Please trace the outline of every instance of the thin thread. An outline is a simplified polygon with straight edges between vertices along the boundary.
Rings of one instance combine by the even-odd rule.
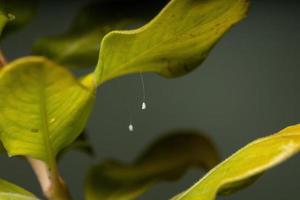
[[[146,108],[146,97],[145,86],[143,74],[140,72],[140,76],[142,88],[142,96],[143,94],[142,99],[142,110],[145,110]]]
[[[132,119],[131,118],[128,126],[129,131],[132,132],[134,131],[134,127],[132,123]]]
[[[132,109],[129,109],[130,115],[128,129],[131,133],[132,132],[134,131],[133,120],[132,114],[133,115]]]

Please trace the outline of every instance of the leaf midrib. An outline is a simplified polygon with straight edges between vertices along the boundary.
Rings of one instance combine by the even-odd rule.
[[[48,165],[50,169],[54,170],[56,167],[54,155],[53,150],[53,148],[50,142],[50,133],[48,127],[48,120],[47,109],[46,96],[46,92],[45,90],[47,86],[45,81],[46,77],[45,71],[44,68],[46,67],[44,63],[41,67],[41,73],[39,77],[39,81],[38,82],[40,83],[38,89],[38,94],[40,98],[40,108],[41,130],[43,137],[43,141],[45,146],[45,150],[47,158],[46,160]]]

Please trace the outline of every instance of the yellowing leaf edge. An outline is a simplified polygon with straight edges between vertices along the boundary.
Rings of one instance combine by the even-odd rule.
[[[243,184],[248,186],[247,181],[248,180],[257,176],[283,162],[290,158],[292,156],[300,151],[300,124],[296,125],[290,126],[282,130],[277,133],[270,136],[264,137],[253,142],[247,145],[239,150],[210,171],[201,179],[187,190],[183,192],[172,198],[172,200],[215,200],[217,193],[228,193],[227,190],[231,193],[238,189],[243,188]],[[272,142],[275,143],[275,148],[277,143],[279,147],[279,152],[273,152],[273,156],[270,161],[259,165],[250,169],[245,166],[246,170],[242,175],[238,175],[214,181],[214,177],[217,177],[218,173],[222,173],[222,169],[229,166],[225,166],[231,164],[234,165],[238,165],[240,160],[239,156],[249,150],[257,148],[262,144],[266,146],[260,147],[260,148],[268,150],[268,146],[264,143],[268,143],[272,144]],[[264,158],[263,152],[256,152],[259,157]],[[245,157],[245,160],[252,158]],[[240,168],[243,169],[243,166]]]

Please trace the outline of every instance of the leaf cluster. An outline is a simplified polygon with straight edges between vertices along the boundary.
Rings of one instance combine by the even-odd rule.
[[[0,153],[7,152],[9,156],[22,156],[29,160],[38,175],[45,196],[49,199],[71,199],[58,170],[57,163],[62,154],[73,149],[80,149],[90,154],[94,154],[84,131],[95,101],[95,93],[102,84],[115,78],[134,73],[154,72],[164,77],[172,78],[188,74],[203,63],[215,45],[230,28],[245,17],[249,2],[245,0],[134,0],[118,1],[96,1],[84,7],[79,13],[67,32],[59,35],[40,38],[33,46],[33,55],[17,59],[7,63],[0,63]],[[262,175],[266,170],[278,164],[298,152],[300,148],[300,125],[295,125],[282,130],[273,135],[254,141],[220,163],[217,150],[209,139],[198,131],[184,130],[173,132],[157,140],[130,164],[110,159],[103,161],[91,167],[86,175],[85,194],[87,200],[117,200],[136,199],[157,182],[178,180],[188,168],[195,167],[210,171],[190,188],[173,197],[172,200],[215,200],[217,195],[230,194],[249,185]],[[2,39],[27,25],[37,12],[39,0],[0,0],[0,33]],[[39,199],[24,189],[0,179],[0,198],[18,200]],[[69,67],[83,68],[94,67],[94,71],[78,79],[72,74]]]

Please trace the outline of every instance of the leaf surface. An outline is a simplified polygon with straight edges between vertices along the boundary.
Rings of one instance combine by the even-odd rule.
[[[91,168],[88,175],[86,183],[86,200],[125,200],[134,199],[142,194],[157,182],[164,181],[170,181],[175,180],[182,176],[187,169],[193,167],[203,168],[207,170],[211,168],[218,163],[219,159],[218,154],[214,146],[208,138],[193,131],[178,131],[162,138],[153,143],[148,149],[131,164],[125,164],[121,162],[110,160],[104,162]]]
[[[79,135],[83,129],[89,115],[94,97],[94,89],[87,87],[77,80],[70,72],[50,61],[42,57],[26,57],[8,64],[0,73],[0,138],[5,148],[10,156],[19,155],[26,155],[44,161],[48,164],[55,161],[55,157],[59,151],[73,142]]]
[[[247,186],[256,180],[262,173],[271,168],[286,160],[300,151],[300,124],[297,125],[291,126],[282,130],[276,134],[254,141],[238,151],[230,157],[210,171],[207,175],[189,189],[174,197],[172,200],[215,200],[218,193],[219,194],[229,194]]]
[[[0,199],[3,200],[38,200],[34,195],[20,187],[8,182],[1,179],[0,180]]]
[[[167,0],[136,0],[132,1],[126,0],[119,0],[117,1],[98,1],[94,2],[82,9],[82,10],[74,21],[69,31],[61,35],[48,37],[40,39],[34,46],[33,50],[35,54],[46,56],[57,62],[67,66],[78,67],[87,67],[96,66],[99,54],[100,42],[107,33],[113,30],[128,28],[131,25],[148,21],[166,4]]]
[[[245,16],[248,6],[248,0],[171,0],[169,4],[150,22],[142,27],[134,30],[122,31],[113,31],[106,35],[102,41],[100,51],[100,58],[95,73],[98,84],[119,76],[125,75],[130,73],[145,72],[155,72],[166,77],[174,77],[186,74],[194,69],[203,62],[212,48],[225,32],[234,24],[241,20]]]

